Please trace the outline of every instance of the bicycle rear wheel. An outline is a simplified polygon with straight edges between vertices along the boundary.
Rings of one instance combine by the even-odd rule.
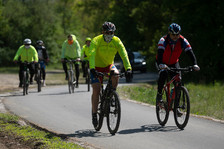
[[[41,90],[41,73],[39,69],[37,71],[37,84],[38,92],[42,91]]]
[[[178,128],[182,130],[185,128],[188,122],[190,113],[190,103],[189,94],[187,90],[184,86],[179,87],[176,91],[176,95],[174,109],[174,116],[175,122]]]
[[[26,93],[26,88],[27,86],[26,83],[27,85],[26,80],[26,76],[27,78],[26,73],[24,70],[23,75],[23,94],[25,97]]]
[[[100,92],[100,95],[98,107],[97,114],[98,124],[95,128],[96,131],[99,131],[102,127],[103,122],[104,114],[105,100],[102,99],[102,95]]]
[[[107,125],[109,132],[113,135],[117,132],[120,124],[121,113],[121,109],[119,97],[116,91],[113,91],[111,94],[111,96],[108,104],[107,111],[108,109],[107,114]]]
[[[168,97],[167,92],[166,94],[165,90],[163,90],[162,100],[163,102],[156,101],[156,113],[157,119],[159,123],[161,126],[165,126],[166,122],[167,123],[169,115],[168,104],[167,106]]]

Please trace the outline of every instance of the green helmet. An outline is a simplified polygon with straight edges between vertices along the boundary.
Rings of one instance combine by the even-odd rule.
[[[91,41],[91,39],[92,38],[88,37],[87,36],[86,41]]]

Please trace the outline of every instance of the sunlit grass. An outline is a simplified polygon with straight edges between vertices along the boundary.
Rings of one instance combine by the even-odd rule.
[[[189,84],[185,84],[185,87],[188,89],[190,98],[191,106],[191,113],[194,114],[208,116],[219,119],[224,120],[224,85],[217,83],[214,85],[198,85],[191,83]],[[141,84],[142,85],[125,86],[119,87],[118,90],[120,96],[124,98],[126,98],[150,104],[155,105],[157,89],[157,85],[153,85]]]

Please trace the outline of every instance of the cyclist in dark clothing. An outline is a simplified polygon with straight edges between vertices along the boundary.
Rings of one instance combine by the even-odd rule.
[[[46,63],[49,62],[49,57],[46,49],[42,40],[38,40],[36,43],[37,45],[36,44],[36,49],[38,54],[38,58],[39,58],[38,64],[35,65],[36,73],[37,71],[38,66],[40,63],[40,68],[42,72],[43,86],[46,86],[45,80],[46,78],[46,70],[45,72],[46,68]]]
[[[165,81],[168,76],[168,74],[167,69],[166,71],[167,66],[170,67],[179,68],[179,58],[183,50],[190,57],[193,63],[193,66],[195,71],[199,71],[200,69],[201,68],[197,65],[197,61],[192,49],[191,45],[189,43],[186,38],[185,38],[181,35],[180,34],[181,28],[178,24],[174,23],[172,23],[168,28],[168,34],[164,36],[159,40],[158,47],[158,52],[156,57],[157,63],[157,67],[159,70],[158,89],[157,96],[156,100],[161,101],[162,95],[162,89],[165,83]],[[173,73],[169,75],[172,77],[177,74]]]

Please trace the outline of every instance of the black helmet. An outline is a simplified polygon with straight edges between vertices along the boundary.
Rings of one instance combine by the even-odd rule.
[[[109,22],[105,22],[102,26],[102,30],[105,31],[110,32],[114,32],[116,29],[115,25],[113,23]]]
[[[31,45],[31,43],[32,43],[30,39],[26,38],[23,43],[25,44],[23,45]]]
[[[39,40],[35,43],[37,43],[37,45],[43,45],[43,41],[41,40]]]
[[[174,23],[173,23],[168,27],[168,31],[173,34],[179,34],[181,30],[181,28],[178,24]]]

